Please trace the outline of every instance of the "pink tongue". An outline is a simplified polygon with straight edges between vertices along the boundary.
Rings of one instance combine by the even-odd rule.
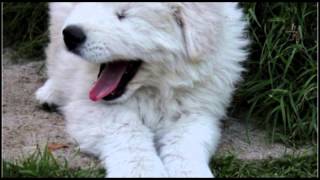
[[[108,95],[117,88],[118,85],[121,79],[121,78],[125,72],[127,65],[127,63],[123,62],[117,62],[113,63],[109,63],[102,71],[100,76],[91,89],[89,95],[90,99],[94,101],[97,101]]]

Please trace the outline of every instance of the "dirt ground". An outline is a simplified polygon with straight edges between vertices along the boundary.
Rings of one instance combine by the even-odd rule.
[[[14,160],[35,151],[37,146],[44,147],[45,145],[54,143],[66,145],[68,147],[57,149],[52,152],[60,159],[66,158],[71,166],[77,167],[90,166],[99,163],[96,159],[85,154],[79,153],[79,149],[77,145],[64,130],[65,122],[62,116],[56,113],[50,113],[41,109],[35,100],[34,95],[35,91],[44,83],[45,79],[43,61],[15,64],[11,64],[8,58],[4,57],[3,61],[2,78],[2,143],[2,158],[6,160]],[[223,134],[217,155],[223,155],[227,153],[232,153],[244,160],[265,159],[269,157],[277,158],[286,153],[298,152],[303,150],[294,150],[286,147],[280,144],[269,144],[265,136],[264,132],[250,125],[248,130],[251,143],[247,143],[246,126],[241,120],[229,118],[224,125]]]

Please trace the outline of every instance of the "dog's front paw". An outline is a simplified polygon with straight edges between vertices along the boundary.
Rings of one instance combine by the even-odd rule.
[[[168,177],[168,173],[167,172],[163,166],[164,165],[160,164],[161,163],[152,165],[148,166],[148,165],[149,164],[145,164],[146,166],[138,166],[135,172],[134,174],[133,172],[133,177],[148,177],[152,178],[163,177]],[[148,167],[146,167],[147,165]]]
[[[137,169],[133,169],[129,170],[130,169],[124,170],[122,169],[121,171],[120,169],[116,172],[114,171],[107,174],[106,177],[110,178],[111,177],[115,178],[113,177],[120,178],[118,177],[127,178],[148,178],[157,178],[168,177],[168,176],[167,172],[163,169],[159,169],[155,168],[151,169],[151,168],[144,169],[138,168]]]
[[[47,111],[53,112],[57,111],[57,108],[62,105],[60,101],[62,101],[59,99],[61,99],[59,94],[55,89],[52,84],[52,82],[51,80],[47,80],[45,84],[36,91],[35,95],[36,99],[39,103],[41,106],[41,108]]]
[[[192,159],[187,159],[183,160],[179,158],[180,159],[171,158],[170,160],[168,159],[165,160],[165,166],[167,170],[170,177],[175,177],[179,178],[186,177],[190,177],[209,178],[213,178],[214,176],[209,167],[205,162],[192,161]]]
[[[106,168],[108,172],[106,176],[107,177],[141,177],[145,178],[147,177],[151,178],[164,177],[168,177],[168,174],[161,161],[162,160],[156,159],[153,160],[145,158],[147,159],[134,160],[126,161],[125,163],[119,164],[116,166],[112,166],[106,167]]]

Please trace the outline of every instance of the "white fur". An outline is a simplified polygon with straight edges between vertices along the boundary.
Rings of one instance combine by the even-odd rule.
[[[208,164],[216,148],[220,135],[219,121],[225,114],[225,110],[231,99],[236,83],[240,80],[242,68],[240,63],[246,59],[246,52],[243,48],[248,44],[248,40],[243,35],[246,24],[242,19],[244,15],[235,3],[81,3],[77,4],[69,3],[50,3],[50,37],[51,41],[47,49],[47,65],[49,78],[45,85],[37,91],[36,96],[41,103],[46,102],[60,105],[67,121],[67,131],[79,142],[81,150],[98,156],[103,162],[109,177],[213,177]],[[119,98],[110,102],[104,101],[93,102],[89,98],[89,91],[92,85],[96,80],[99,67],[99,63],[107,62],[117,59],[137,59],[141,59],[145,62],[134,78],[128,85],[125,94]],[[77,25],[83,28],[87,36],[87,40],[81,48],[81,57],[67,51],[63,42],[62,29],[68,25]],[[116,13],[124,13],[126,17],[120,21],[117,17]]]

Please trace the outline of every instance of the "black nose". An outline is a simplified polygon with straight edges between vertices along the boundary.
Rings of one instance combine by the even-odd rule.
[[[64,41],[66,45],[69,50],[73,50],[83,43],[86,39],[85,33],[83,31],[80,27],[73,25],[69,25],[71,26],[67,26],[63,31],[63,33]]]

